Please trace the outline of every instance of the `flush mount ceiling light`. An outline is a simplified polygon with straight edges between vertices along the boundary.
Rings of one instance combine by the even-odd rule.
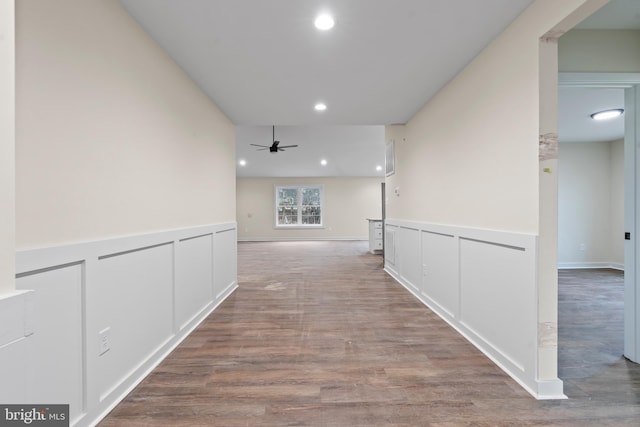
[[[331,29],[334,25],[334,21],[332,17],[330,15],[326,14],[322,14],[318,16],[317,16],[314,22],[314,24],[317,29],[325,31]]]
[[[591,114],[590,117],[595,120],[604,120],[613,118],[622,115],[624,111],[623,109],[610,109]]]
[[[382,171],[382,166],[378,165],[376,167],[376,171]]]
[[[246,161],[243,159],[242,158],[239,162],[240,167],[241,166],[245,166],[246,165]]]
[[[323,159],[320,161],[321,165],[325,166],[326,164],[327,166],[327,160]]]
[[[326,104],[322,103],[317,103],[314,107],[315,110],[318,111],[325,111],[327,108]]]

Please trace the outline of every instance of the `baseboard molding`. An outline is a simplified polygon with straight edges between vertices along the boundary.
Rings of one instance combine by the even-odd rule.
[[[368,236],[358,236],[356,237],[320,237],[322,238],[314,237],[302,237],[298,238],[282,237],[239,237],[237,242],[269,242],[292,241],[368,241]]]
[[[25,350],[0,352],[0,366],[23,366],[23,373],[12,377],[22,379],[20,384],[2,383],[1,388],[25,387],[23,402],[62,402],[70,404],[70,426],[94,426],[137,385],[210,314],[237,288],[237,236],[235,223],[224,223],[19,251],[16,255],[16,289],[31,290],[32,307],[24,324],[33,325],[34,333],[25,340],[28,344]],[[100,345],[103,333],[108,334],[108,344],[106,350]],[[23,354],[26,362],[20,365],[17,354]]]
[[[558,269],[612,269],[624,271],[624,264],[612,262],[558,262]]]
[[[537,235],[434,224],[394,219],[388,219],[385,228],[385,271],[426,306],[444,320],[537,399],[563,399],[562,380],[541,381],[537,380],[539,350],[537,311]]]
[[[101,404],[94,410],[95,414],[87,414],[77,426],[95,426],[105,417],[130,393],[174,350],[210,315],[214,312],[216,308],[226,300],[233,292],[237,287],[237,283],[234,286],[230,286],[222,297],[205,311],[192,320],[190,326],[184,328],[179,335],[177,335],[162,347],[153,358],[147,362],[133,373],[131,375],[128,383],[110,392],[110,399]]]

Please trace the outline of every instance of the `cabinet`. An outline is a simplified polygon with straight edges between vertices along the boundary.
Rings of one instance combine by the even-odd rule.
[[[372,253],[380,253],[383,249],[383,221],[380,219],[368,219],[369,223],[369,251]]]

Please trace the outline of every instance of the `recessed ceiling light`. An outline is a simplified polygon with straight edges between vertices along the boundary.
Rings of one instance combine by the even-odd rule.
[[[239,165],[241,166],[245,166],[246,164],[246,160],[242,159],[240,160],[239,161]]]
[[[321,165],[325,166],[326,164],[327,166],[327,160],[323,159],[320,161]]]
[[[591,114],[591,118],[595,120],[604,120],[613,118],[622,115],[624,111],[623,109],[610,109]]]
[[[322,103],[317,103],[314,107],[315,110],[318,111],[325,111],[327,108],[326,104]]]
[[[317,16],[314,22],[315,27],[320,30],[324,30],[323,31],[331,29],[334,25],[334,21],[332,17],[330,15],[326,14],[322,14],[318,16]]]
[[[377,164],[376,169],[377,171],[381,171],[382,170],[382,166],[378,165]]]

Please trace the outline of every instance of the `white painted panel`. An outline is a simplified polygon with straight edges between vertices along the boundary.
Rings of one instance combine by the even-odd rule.
[[[459,310],[458,256],[458,240],[455,236],[424,231],[422,235],[422,256],[423,282],[422,293],[425,297],[429,298],[451,317],[457,317]]]
[[[461,304],[461,320],[464,325],[486,342],[516,367],[523,370],[534,349],[533,335],[530,330],[535,323],[535,314],[533,308],[536,302],[532,276],[531,261],[524,249],[478,241],[461,239],[460,244]]]
[[[28,373],[27,402],[61,404],[70,404],[70,418],[73,422],[83,413],[83,316],[82,312],[83,298],[83,267],[81,263],[68,266],[47,270],[16,278],[16,287],[23,290],[33,289],[32,297],[33,309],[31,323],[34,333],[30,338],[32,342],[27,359],[29,368]]]
[[[157,351],[172,336],[173,314],[173,245],[166,244],[100,258],[98,262],[95,289],[88,304],[89,310],[95,310],[94,322],[88,331],[95,339],[104,328],[110,328],[110,350],[99,357],[95,373],[98,377],[96,384],[102,398],[122,382],[136,369]],[[97,343],[94,349],[90,344],[87,350],[90,357],[96,357],[100,351]]]
[[[220,298],[228,289],[236,284],[237,272],[237,238],[235,229],[228,229],[216,233],[214,237],[214,295],[216,299]]]
[[[30,338],[23,338],[4,346],[0,346],[0,382],[0,401],[3,404],[23,404],[28,401],[26,392],[27,378],[27,371],[29,368],[27,361],[28,347]]]
[[[421,283],[421,257],[420,246],[421,242],[420,237],[420,231],[416,229],[401,227],[399,230],[399,237],[400,245],[397,247],[401,278],[418,291]]]
[[[387,224],[385,227],[385,235],[384,250],[385,264],[390,264],[391,266],[395,266],[396,262],[395,254],[396,246],[395,238],[397,229],[397,227],[391,226]]]
[[[179,241],[176,246],[176,270],[175,301],[176,323],[177,329],[181,329],[208,304],[213,300],[212,278],[213,265],[213,235],[209,234]]]
[[[26,293],[22,292],[14,292],[14,293],[0,296],[0,347],[24,337],[25,333],[25,303]]]

